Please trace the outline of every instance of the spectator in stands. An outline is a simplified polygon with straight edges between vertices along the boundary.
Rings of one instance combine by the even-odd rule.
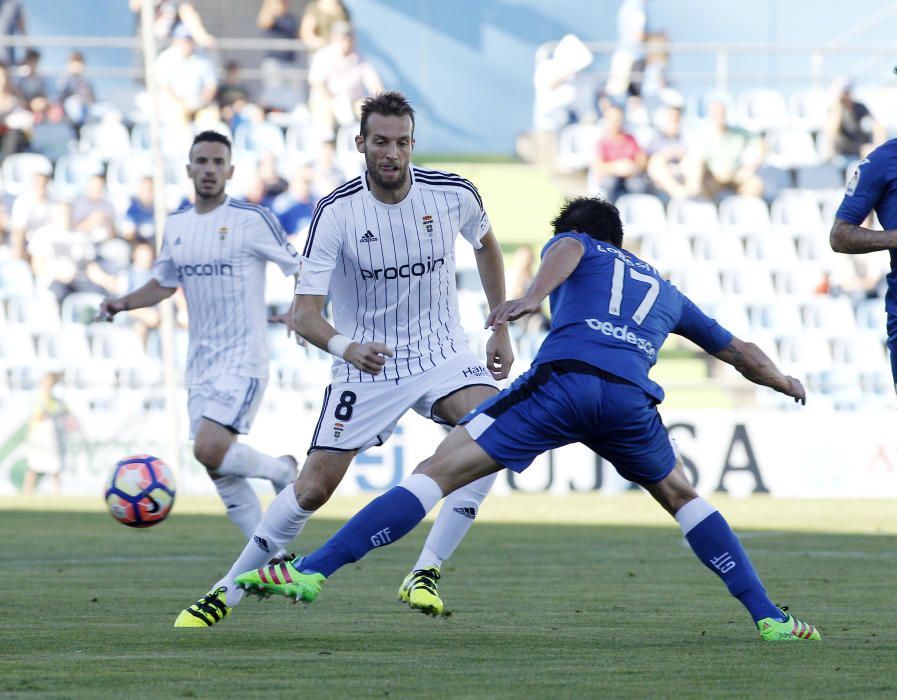
[[[294,49],[267,49],[261,62],[262,78],[262,94],[260,100],[265,107],[286,110],[291,109],[299,99],[299,82],[294,78],[290,78],[284,75],[297,67],[297,55]],[[299,40],[299,17],[290,11],[289,0],[263,0],[257,18],[257,25],[266,39],[286,39]]]
[[[13,203],[10,220],[11,248],[13,256],[23,259],[28,260],[27,243],[30,234],[38,229],[58,221],[58,201],[49,194],[49,187],[52,170],[48,167],[39,169],[34,174],[29,188],[17,197]]]
[[[534,357],[537,350],[550,326],[550,322],[543,307],[536,312],[525,316],[511,323],[510,330],[517,343],[521,357]],[[522,245],[515,250],[507,270],[507,285],[509,298],[518,298],[524,294],[532,282],[536,265],[536,257],[532,247],[527,245]]]
[[[829,109],[823,132],[823,154],[839,167],[845,168],[853,161],[863,158],[878,144],[884,142],[886,136],[884,127],[875,118],[867,107],[853,98],[852,85],[845,81],[837,81],[833,86],[833,101]]]
[[[607,94],[621,101],[627,94],[640,94],[640,87],[645,64],[645,54],[644,43],[646,36],[647,18],[644,0],[624,0],[619,9],[617,17],[618,37],[617,47],[612,57],[606,89]]]
[[[162,98],[161,115],[164,120],[176,125],[184,125],[192,122],[196,114],[213,103],[217,88],[217,82],[214,69],[210,61],[195,52],[194,39],[185,25],[179,25],[174,31],[172,45],[160,53],[156,60],[155,68],[160,92]]]
[[[648,186],[644,176],[647,159],[634,137],[623,129],[624,111],[616,105],[609,105],[605,110],[603,116],[603,129],[595,150],[595,156],[589,171],[590,188],[603,190],[609,200],[614,201],[623,193],[644,192]]]
[[[311,188],[315,198],[322,198],[344,183],[348,179],[345,172],[339,166],[336,161],[336,146],[335,141],[328,139],[318,145],[312,168],[313,172]]]
[[[537,131],[557,132],[572,122],[582,120],[586,112],[595,110],[586,107],[583,99],[584,93],[590,92],[579,78],[583,70],[593,61],[593,54],[577,36],[569,34],[564,36],[550,54],[537,60],[534,72],[534,107],[533,126]]]
[[[256,174],[249,178],[244,194],[243,199],[253,204],[264,206],[270,208],[271,200],[265,196],[266,188],[265,182],[260,175]]]
[[[72,150],[77,140],[77,134],[74,127],[66,117],[63,107],[57,103],[47,103],[46,108],[41,112],[34,113],[29,146],[30,150],[44,155],[54,161]]]
[[[36,49],[30,48],[26,50],[23,62],[15,70],[15,80],[17,89],[25,105],[33,112],[40,112],[46,109],[48,102],[48,92],[46,80],[40,72],[39,66],[41,55]]]
[[[362,58],[356,50],[352,29],[348,23],[335,23],[332,28],[332,38],[330,43],[321,49],[313,56],[309,70],[310,107],[312,122],[319,134],[333,134],[339,126],[351,124],[358,119],[358,106],[365,96],[382,91],[383,85],[379,75],[374,67]]]
[[[0,0],[0,36],[12,36],[16,34],[27,35],[25,15],[22,3],[18,0]],[[0,51],[0,63],[6,66],[12,66],[16,64],[16,52],[14,46],[5,46]]]
[[[155,249],[150,243],[141,241],[134,246],[131,257],[131,263],[127,272],[127,281],[123,288],[116,291],[116,293],[121,293],[127,290],[140,288],[152,277],[152,269],[155,258]],[[160,321],[160,312],[156,306],[131,310],[126,318],[146,346],[149,334],[152,330],[158,328]]]
[[[308,48],[314,51],[323,47],[331,42],[333,26],[338,23],[350,23],[350,15],[341,0],[313,0],[307,6],[302,17],[299,30],[299,37]]]
[[[310,224],[314,206],[311,187],[313,171],[306,163],[295,166],[289,181],[289,188],[272,200],[270,207],[277,217],[288,236],[297,235],[305,231]]]
[[[120,233],[124,239],[136,244],[144,241],[154,246],[155,236],[154,199],[153,178],[147,174],[140,179],[135,195],[131,197],[130,202],[120,226]]]
[[[198,45],[204,48],[208,48],[215,45],[216,40],[206,29],[199,13],[192,2],[184,0],[151,0],[154,5],[154,32],[157,39],[164,40],[174,36],[179,27],[184,27],[195,40]],[[132,12],[138,13],[135,17],[139,31],[139,19],[143,0],[129,0],[129,6]]]
[[[665,31],[647,35],[646,40],[646,52],[644,74],[641,86],[640,95],[648,103],[649,107],[656,105],[656,100],[661,99],[664,91],[670,89],[670,85],[668,72],[669,68],[668,38]]]
[[[28,141],[25,130],[31,127],[33,120],[32,115],[24,107],[18,93],[11,80],[7,67],[0,63],[0,160],[13,153],[21,152],[27,147]]]
[[[85,77],[85,62],[83,54],[79,51],[75,51],[69,57],[65,74],[60,79],[57,87],[58,93],[58,100],[62,105],[67,116],[75,128],[79,132],[87,117],[89,109],[95,103],[95,93],[92,83]]]
[[[23,495],[32,495],[39,479],[45,476],[51,477],[54,495],[59,495],[64,458],[64,446],[63,437],[66,421],[70,416],[67,406],[58,396],[55,389],[62,378],[61,372],[47,372],[41,380],[28,424],[25,440],[25,452],[27,465],[22,488]]]
[[[262,152],[259,156],[257,171],[260,178],[264,184],[264,191],[263,200],[269,203],[276,197],[288,189],[288,182],[280,175],[278,167],[278,159],[276,154],[269,150]]]
[[[673,199],[683,199],[689,196],[686,180],[686,170],[688,151],[682,127],[682,104],[676,103],[659,108],[657,122],[658,130],[647,146],[648,161],[647,172],[653,186],[661,195]]]
[[[720,100],[714,100],[709,106],[709,116],[706,129],[687,171],[689,195],[694,196],[703,196],[714,199],[729,190],[741,195],[762,196],[763,182],[757,173],[764,160],[764,145],[762,139],[728,123],[726,104]]]
[[[106,179],[103,172],[95,172],[87,181],[84,193],[76,197],[72,204],[71,219],[71,226],[73,230],[88,234],[93,242],[97,243],[113,238],[115,233],[116,210],[106,191]]]
[[[235,114],[239,112],[251,99],[251,94],[247,84],[242,80],[240,63],[231,61],[226,64],[224,80],[218,85],[215,99],[220,111],[221,119],[232,128]]]

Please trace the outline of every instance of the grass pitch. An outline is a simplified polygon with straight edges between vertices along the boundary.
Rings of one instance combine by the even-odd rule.
[[[427,527],[337,573],[307,610],[280,600],[247,600],[226,620],[210,630],[176,630],[171,626],[179,610],[196,599],[226,569],[242,542],[212,501],[181,501],[169,521],[149,531],[128,530],[89,503],[67,502],[68,511],[52,510],[49,500],[0,500],[0,698],[212,697],[216,698],[345,697],[591,698],[896,697],[897,691],[894,572],[897,567],[897,504],[881,501],[839,502],[714,499],[742,537],[773,597],[822,629],[822,643],[768,644],[761,642],[746,613],[683,544],[678,528],[642,493],[613,497],[587,495],[556,498],[523,495],[488,500],[480,521],[447,568],[441,589],[453,615],[436,620],[410,611],[394,601],[396,589],[417,554]],[[361,501],[340,498],[313,520],[298,541],[304,551],[324,540]]]

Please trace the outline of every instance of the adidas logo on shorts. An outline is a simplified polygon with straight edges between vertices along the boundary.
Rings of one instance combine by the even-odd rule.
[[[369,243],[377,241],[378,239],[369,229],[359,239],[360,242]]]
[[[452,509],[457,513],[463,516],[472,520],[476,518],[476,509],[472,507],[456,507]]]

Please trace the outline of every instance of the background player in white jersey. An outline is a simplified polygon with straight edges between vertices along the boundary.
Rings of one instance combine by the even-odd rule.
[[[234,576],[265,564],[271,553],[296,538],[311,514],[330,498],[357,453],[388,439],[402,415],[411,409],[442,424],[454,425],[481,402],[497,393],[495,381],[507,377],[513,358],[507,327],[497,328],[487,342],[485,366],[468,347],[458,319],[454,243],[459,232],[475,249],[477,264],[490,309],[505,300],[502,254],[474,185],[454,174],[411,167],[415,113],[404,97],[393,91],[367,98],[362,107],[361,134],[355,138],[358,150],[365,155],[367,173],[344,184],[318,203],[309,232],[293,306],[293,328],[305,339],[334,355],[333,383],[328,387],[307,458],[292,491],[283,491],[272,503],[254,535],[225,577],[205,596],[180,614],[174,626],[211,626],[228,614],[244,595],[233,583]],[[461,489],[447,498],[416,564],[399,589],[399,598],[415,608],[435,615],[445,608],[436,588],[442,562],[450,556],[466,533],[495,478],[494,473]],[[328,292],[332,300],[333,326],[322,315]]]
[[[149,283],[120,297],[103,301],[99,317],[109,321],[116,313],[155,305],[182,288],[187,302],[189,318],[189,343],[186,376],[191,437],[194,441],[194,455],[206,468],[226,506],[229,517],[249,538],[261,519],[261,505],[247,478],[267,478],[278,492],[294,480],[297,462],[291,456],[273,458],[237,441],[237,435],[247,433],[262,400],[268,373],[264,287],[267,260],[275,262],[286,275],[298,273],[299,258],[273,214],[264,208],[231,199],[225,193],[225,184],[233,175],[230,140],[217,132],[207,131],[197,135],[191,147],[187,171],[195,187],[195,204],[172,214],[166,223],[161,251]]]

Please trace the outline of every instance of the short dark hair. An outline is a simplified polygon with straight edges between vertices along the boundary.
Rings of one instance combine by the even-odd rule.
[[[566,201],[558,214],[551,222],[555,235],[566,232],[573,231],[584,233],[597,240],[607,242],[617,247],[621,247],[623,240],[623,228],[618,209],[611,203],[599,197],[577,197]]]
[[[404,96],[399,91],[385,91],[368,97],[363,100],[361,107],[360,131],[362,138],[367,136],[367,122],[370,114],[378,114],[384,116],[403,116],[408,115],[411,119],[413,136],[415,121],[415,113],[413,108]]]
[[[228,137],[218,132],[210,130],[205,130],[196,135],[190,147],[190,153],[192,154],[193,147],[198,143],[203,142],[224,143],[230,155],[232,148],[231,143]]]

